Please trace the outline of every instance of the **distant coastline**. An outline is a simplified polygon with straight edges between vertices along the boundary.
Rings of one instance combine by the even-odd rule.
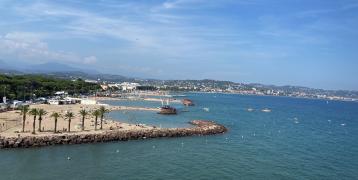
[[[259,96],[276,97],[283,97],[299,99],[308,99],[315,100],[332,101],[350,102],[358,102],[358,99],[353,98],[351,99],[338,99],[320,98],[311,97],[297,96],[287,96],[279,95],[281,96],[276,95],[272,95],[258,94],[246,94],[242,93],[228,92],[214,92],[196,91],[191,91],[187,93],[194,93],[211,94],[227,94],[240,95],[255,96]]]

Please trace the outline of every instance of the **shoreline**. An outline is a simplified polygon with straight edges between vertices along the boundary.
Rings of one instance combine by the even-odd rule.
[[[275,95],[257,94],[249,94],[234,92],[215,92],[197,91],[179,91],[184,93],[203,94],[221,94],[236,95],[251,96],[270,97],[284,97],[298,99],[320,100],[327,101],[346,102],[358,102],[358,99],[353,98],[351,99],[340,99],[322,98],[309,97],[301,96],[293,96]],[[98,97],[98,100],[125,100],[113,97]],[[154,100],[150,100],[152,99],[150,98],[145,98],[141,100],[150,101],[156,101],[160,102],[160,98],[152,98]],[[174,98],[172,99],[177,99],[172,102],[176,103],[181,103],[180,100],[178,101],[179,98]]]
[[[160,106],[160,102],[165,100],[166,98],[156,98],[148,97],[136,99],[129,99],[114,97],[92,97],[88,99],[91,99],[99,101],[146,101],[159,102],[158,106],[159,104]],[[169,99],[171,103],[182,103],[180,99],[171,97],[172,98],[168,98]]]
[[[75,133],[57,134],[53,134],[49,136],[36,136],[12,137],[6,137],[0,136],[0,149],[21,148],[39,147],[55,145],[74,144],[97,143],[104,142],[119,141],[123,141],[143,139],[151,138],[174,137],[197,136],[208,135],[221,134],[226,132],[229,130],[224,126],[216,123],[212,121],[202,120],[195,120],[188,122],[195,127],[185,128],[157,128],[145,129],[123,130],[118,129],[114,130],[87,133],[83,132],[83,134]]]
[[[33,129],[33,120],[34,116],[28,114],[25,123],[25,131],[22,133],[22,117],[19,110],[4,112],[0,114],[3,122],[16,120],[17,124],[0,132],[0,149],[13,148],[23,148],[65,144],[75,144],[92,143],[114,141],[122,141],[151,138],[170,137],[175,137],[219,134],[227,131],[226,127],[211,121],[201,120],[196,120],[188,122],[194,126],[186,128],[160,128],[153,126],[141,124],[132,124],[121,122],[121,119],[113,120],[106,116],[103,120],[103,129],[100,129],[100,118],[97,122],[97,130],[95,130],[95,119],[92,115],[88,115],[85,119],[84,124],[85,130],[81,129],[81,123],[82,117],[79,113],[80,110],[85,109],[89,112],[92,112],[101,106],[105,106],[108,111],[151,111],[158,112],[158,108],[124,106],[114,106],[106,104],[86,105],[77,104],[67,105],[56,105],[34,104],[29,107],[47,110],[47,114],[43,115],[40,128],[38,118],[36,118],[36,128],[35,135],[31,133]],[[69,111],[73,112],[74,116],[71,121],[71,131],[67,130],[69,122],[63,115]],[[55,112],[63,114],[58,120],[56,133],[54,132],[55,122],[51,115]]]
[[[338,99],[322,98],[307,97],[301,96],[285,96],[279,95],[281,96],[274,95],[256,94],[248,94],[232,92],[215,92],[197,91],[186,91],[186,93],[191,93],[196,94],[194,93],[201,94],[217,94],[234,95],[250,96],[267,97],[278,97],[287,98],[300,99],[317,100],[329,101],[340,102],[353,102],[358,103],[358,99],[353,100],[349,99],[349,100],[342,99]]]

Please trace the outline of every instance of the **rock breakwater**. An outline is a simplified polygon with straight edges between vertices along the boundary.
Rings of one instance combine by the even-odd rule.
[[[169,137],[199,136],[204,135],[210,135],[224,133],[227,131],[227,128],[221,125],[211,121],[199,120],[195,120],[190,122],[192,124],[196,126],[189,128],[157,128],[141,130],[117,130],[105,131],[100,133],[96,133],[90,132],[83,134],[70,133],[66,134],[55,134],[47,136],[40,136],[32,135],[21,137],[0,137],[0,149],[9,148],[21,148],[38,147],[54,145],[71,144],[97,143],[99,142],[122,141],[142,139],[152,138]]]

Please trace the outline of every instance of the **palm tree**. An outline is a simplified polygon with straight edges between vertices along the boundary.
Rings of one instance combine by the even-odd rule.
[[[22,106],[21,111],[22,118],[23,122],[22,123],[22,132],[24,132],[25,128],[25,126],[26,116],[29,111],[29,106]]]
[[[60,113],[55,112],[51,114],[51,117],[53,117],[55,121],[54,132],[55,134],[57,131],[57,121],[58,117],[62,116],[60,114]]]
[[[101,118],[100,124],[100,128],[102,131],[103,126],[102,128],[103,120],[105,113],[108,113],[110,111],[103,106],[101,106],[99,110]]]
[[[38,109],[38,111],[39,119],[38,117],[39,122],[39,126],[38,131],[41,132],[41,127],[42,117],[48,113],[43,109]]]
[[[29,112],[30,115],[34,116],[33,123],[33,132],[31,133],[35,134],[35,128],[36,118],[38,114],[38,109],[34,108],[32,108]]]
[[[97,130],[97,124],[98,116],[102,115],[101,114],[99,110],[96,110],[92,112],[92,115],[95,116],[95,130]]]
[[[81,112],[80,113],[82,117],[82,131],[84,131],[84,128],[85,124],[84,126],[85,117],[90,113],[84,109],[83,109],[79,111]]]
[[[65,118],[69,119],[68,120],[68,132],[70,132],[71,123],[71,119],[74,117],[74,113],[69,111],[65,114]]]

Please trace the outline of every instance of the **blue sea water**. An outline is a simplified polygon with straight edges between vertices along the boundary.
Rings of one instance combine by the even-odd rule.
[[[193,107],[185,108],[177,104],[179,111],[178,116],[164,116],[151,112],[128,111],[124,112],[113,112],[108,115],[112,118],[134,123],[141,123],[165,127],[183,127],[188,126],[187,121],[195,119],[202,119],[213,120],[228,127],[228,133],[220,135],[195,137],[149,139],[124,142],[117,142],[94,144],[45,147],[43,148],[19,149],[0,150],[0,179],[358,179],[358,103],[316,100],[279,97],[268,97],[216,94],[187,94],[197,105]],[[106,101],[112,104],[128,103],[125,105],[155,107],[161,105],[154,102],[137,102]],[[268,113],[262,112],[263,107],[273,110]],[[253,107],[252,113],[246,110]],[[202,108],[209,108],[208,112]],[[71,156],[71,160],[66,159]]]

